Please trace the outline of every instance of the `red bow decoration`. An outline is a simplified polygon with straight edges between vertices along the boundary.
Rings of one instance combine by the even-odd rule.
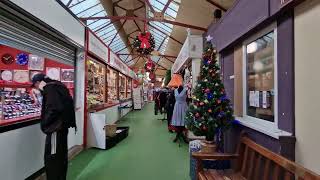
[[[150,32],[145,32],[147,33],[140,33],[138,37],[138,38],[141,42],[140,48],[146,49],[151,47],[150,42],[149,44],[150,36],[151,36]]]

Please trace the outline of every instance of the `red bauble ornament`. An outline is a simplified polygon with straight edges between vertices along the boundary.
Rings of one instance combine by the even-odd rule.
[[[208,112],[211,113],[212,111],[213,110],[209,109]]]
[[[205,104],[202,102],[200,102],[200,105],[203,106]]]
[[[202,126],[202,130],[207,131],[207,127],[206,126]]]
[[[208,88],[204,91],[207,93],[211,92],[210,91],[210,89]]]
[[[221,102],[221,100],[217,100],[217,103],[220,104]]]

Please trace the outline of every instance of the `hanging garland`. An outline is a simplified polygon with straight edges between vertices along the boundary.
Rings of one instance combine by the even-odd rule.
[[[144,55],[148,55],[151,54],[152,50],[153,52],[155,47],[155,42],[154,38],[150,32],[142,32],[136,37],[133,44],[135,49],[140,53]]]
[[[145,63],[144,67],[147,73],[148,72],[154,72],[155,70],[155,65],[152,61],[151,59],[147,59],[149,60]]]

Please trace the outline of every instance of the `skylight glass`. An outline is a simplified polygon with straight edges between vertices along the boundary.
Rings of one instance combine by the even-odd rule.
[[[161,54],[165,53],[169,38],[167,37],[171,35],[173,27],[173,25],[168,23],[158,22],[154,21],[150,22],[149,30],[153,35],[155,37],[156,43],[156,48]],[[165,12],[165,18],[174,21],[178,13],[180,0],[173,0],[169,5]],[[149,0],[155,11],[159,12],[163,10],[168,1],[169,0]],[[149,7],[148,13],[150,17],[154,17]]]
[[[128,50],[126,47],[126,45],[122,40],[116,29],[109,19],[102,19],[98,20],[88,20],[87,23],[88,27],[108,46],[110,47],[113,52],[116,52],[122,49],[123,49],[127,50],[122,54],[129,54]],[[61,0],[76,16],[80,18],[83,17],[96,17],[107,16],[107,14],[99,0]],[[120,56],[121,60],[124,61],[132,59],[131,55],[124,55]]]

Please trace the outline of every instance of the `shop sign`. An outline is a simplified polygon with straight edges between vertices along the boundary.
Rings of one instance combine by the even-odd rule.
[[[133,70],[132,70],[122,61],[121,60],[117,55],[112,52],[110,52],[110,65],[121,72],[122,73],[134,79],[138,78],[137,77]]]
[[[88,43],[88,49],[89,51],[105,61],[106,62],[108,62],[108,49],[105,45],[105,44],[100,41],[93,33],[89,32]]]

